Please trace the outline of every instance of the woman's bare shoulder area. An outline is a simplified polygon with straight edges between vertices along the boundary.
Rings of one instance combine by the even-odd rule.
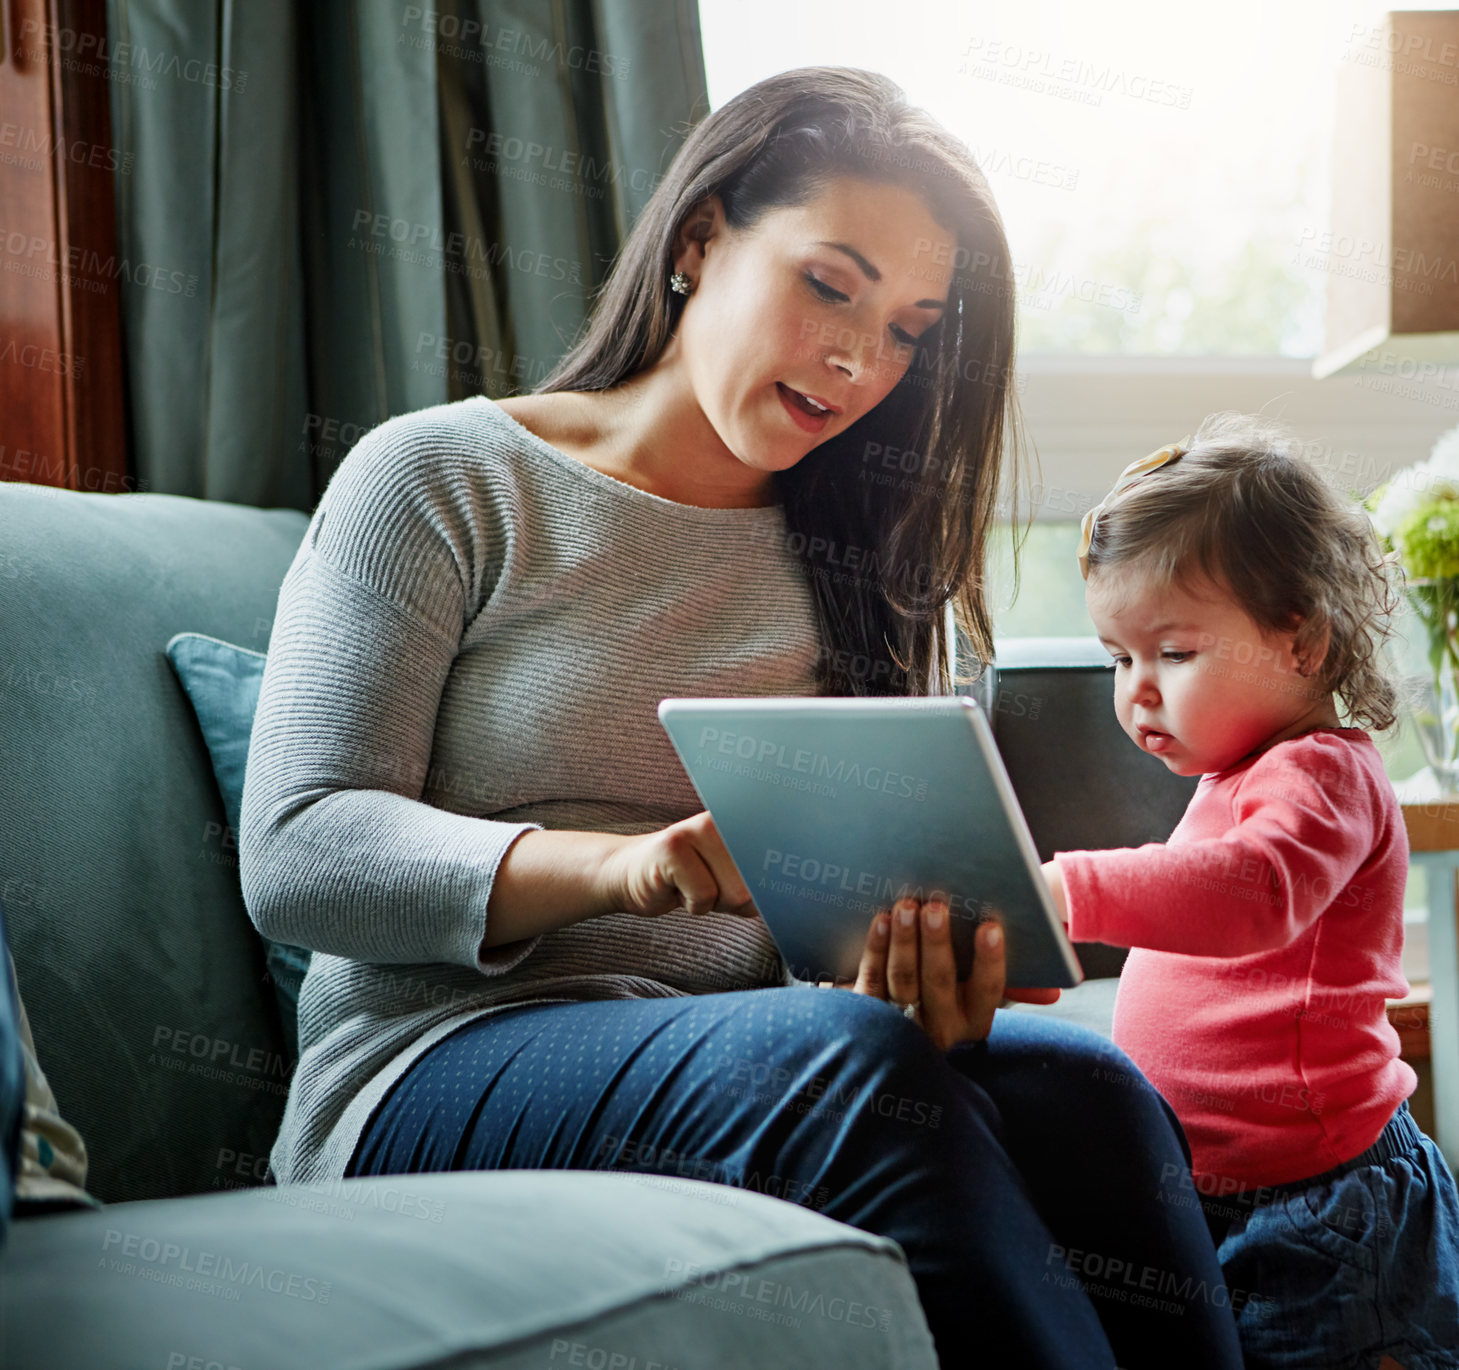
[[[600,431],[594,417],[592,397],[575,392],[518,395],[495,401],[510,417],[535,436],[568,455],[592,465],[585,455],[599,441]]]

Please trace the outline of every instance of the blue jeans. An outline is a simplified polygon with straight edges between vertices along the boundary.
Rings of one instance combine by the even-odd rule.
[[[467,1024],[427,1050],[394,1086],[367,1124],[347,1173],[365,1175],[472,1169],[595,1169],[685,1175],[765,1191],[899,1243],[905,1252],[943,1366],[1240,1368],[1239,1343],[1216,1255],[1189,1173],[1189,1156],[1174,1115],[1124,1055],[1092,1032],[1030,1014],[1000,1013],[990,1041],[941,1051],[893,1006],[843,990],[792,987],[692,996],[522,1006]]]
[[[1231,1294],[1238,1307],[1238,1326],[1248,1370],[1376,1370],[1388,1355],[1406,1370],[1456,1370],[1459,1366],[1459,1205],[1454,1178],[1437,1147],[1418,1127],[1402,1103],[1374,1146],[1354,1160],[1312,1179],[1205,1203]]]

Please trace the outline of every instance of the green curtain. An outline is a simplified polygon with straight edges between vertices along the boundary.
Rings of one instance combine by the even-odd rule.
[[[129,443],[134,473],[145,490],[310,511],[338,463],[363,432],[391,416],[476,392],[498,396],[531,387],[568,347],[636,215],[707,102],[696,0],[247,0],[107,0],[113,132],[126,172],[116,178]]]

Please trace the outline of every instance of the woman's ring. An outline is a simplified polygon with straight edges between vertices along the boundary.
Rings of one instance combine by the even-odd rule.
[[[903,1016],[915,1022],[920,1022],[920,1001],[913,1001],[901,1007],[901,1011]]]

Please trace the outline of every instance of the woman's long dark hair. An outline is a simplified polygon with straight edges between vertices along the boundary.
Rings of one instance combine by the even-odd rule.
[[[769,209],[807,203],[834,177],[849,176],[903,187],[917,193],[958,242],[944,318],[920,338],[907,373],[875,409],[774,477],[790,538],[815,593],[821,638],[819,693],[833,695],[912,695],[949,692],[954,682],[942,621],[947,602],[976,661],[971,672],[958,668],[958,682],[975,677],[992,654],[992,626],[982,571],[998,499],[1005,438],[1013,464],[1021,447],[1013,379],[1014,305],[1011,256],[991,193],[970,152],[886,77],[859,69],[819,67],[784,72],[752,86],[703,119],[691,132],[634,225],[596,300],[582,336],[533,393],[608,390],[656,361],[673,335],[684,298],[668,290],[676,234],[693,208],[717,193],[731,229],[747,230]],[[840,571],[848,548],[855,548],[855,573]]]

